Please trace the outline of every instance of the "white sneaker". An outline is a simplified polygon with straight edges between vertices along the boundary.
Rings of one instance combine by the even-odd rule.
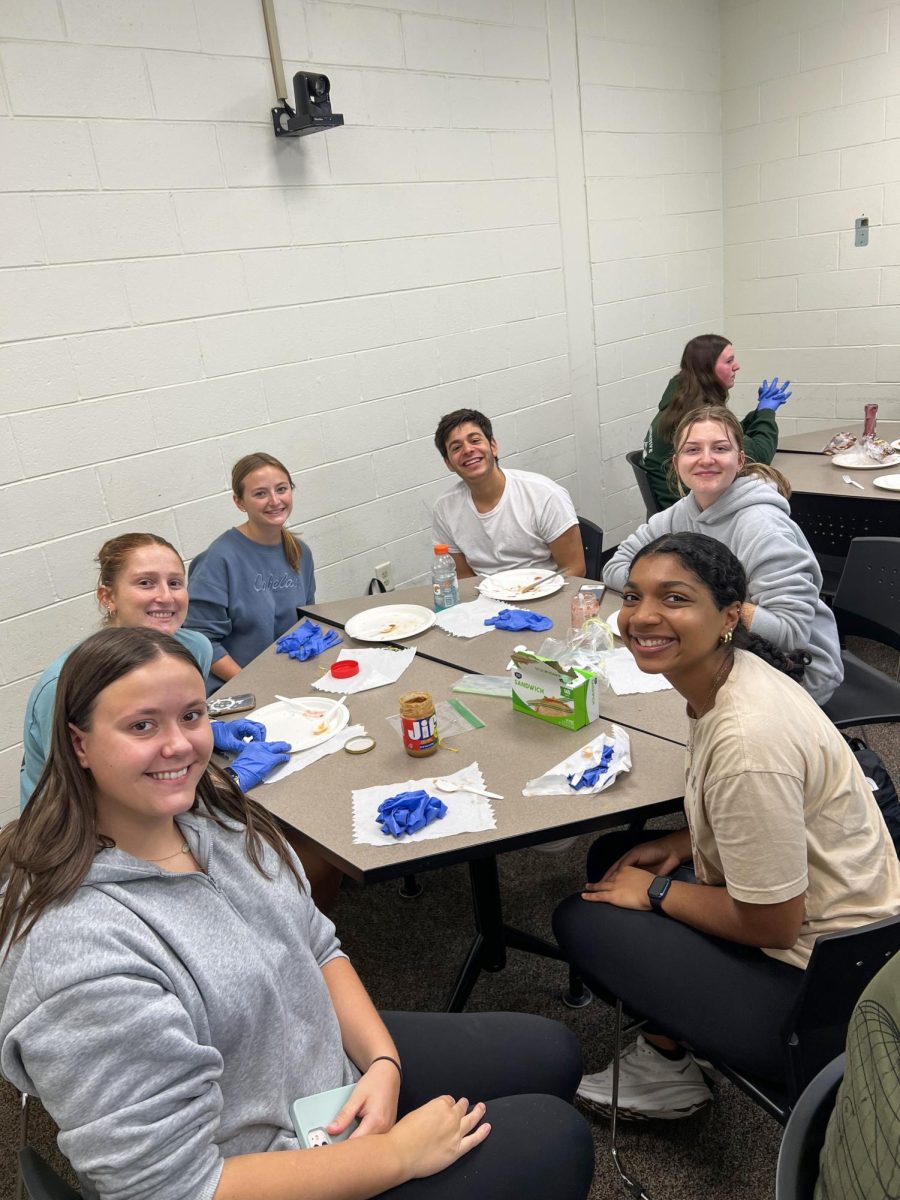
[[[656,1119],[671,1120],[689,1116],[712,1101],[712,1094],[700,1069],[689,1054],[677,1061],[669,1060],[655,1050],[640,1034],[635,1041],[623,1050],[620,1060],[618,1106],[619,1115],[625,1119]],[[611,1063],[606,1069],[596,1074],[583,1076],[576,1095],[584,1102],[607,1115],[611,1112],[613,1068]]]

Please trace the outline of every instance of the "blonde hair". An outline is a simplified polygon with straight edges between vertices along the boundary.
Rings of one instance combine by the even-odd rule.
[[[295,486],[285,465],[275,457],[264,452],[255,452],[243,457],[233,465],[231,479],[233,495],[239,500],[243,499],[243,484],[248,475],[254,471],[263,467],[270,467],[280,471],[286,476],[292,490]],[[282,527],[281,532],[282,547],[287,561],[292,570],[296,572],[299,568],[302,556],[302,544],[286,527]]]
[[[171,551],[184,569],[184,563],[182,557],[172,544],[160,536],[150,533],[135,532],[120,535],[105,542],[101,547],[95,559],[99,568],[97,586],[98,600],[101,587],[111,592],[118,578],[127,565],[128,560],[134,551],[151,546],[158,546]],[[111,622],[114,614],[110,609],[104,609],[104,618],[105,622]]]
[[[717,423],[724,428],[731,442],[742,455],[745,451],[743,427],[730,409],[722,405],[708,405],[695,409],[684,416],[677,426],[673,440],[673,456],[669,467],[670,481],[682,497],[687,494],[676,467],[676,459],[680,449],[692,427],[699,423]],[[756,476],[771,484],[788,501],[791,496],[791,487],[787,478],[777,469],[766,464],[745,461],[735,477]]]

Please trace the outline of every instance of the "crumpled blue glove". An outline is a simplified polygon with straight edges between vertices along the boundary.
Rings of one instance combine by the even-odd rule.
[[[400,793],[387,799],[379,805],[376,820],[382,827],[382,831],[398,838],[416,832],[435,820],[443,818],[448,808],[440,799],[421,789]]]
[[[758,390],[758,410],[775,410],[785,403],[792,394],[788,389],[790,385],[790,380],[786,380],[780,384],[777,376],[770,383],[765,379]]]
[[[593,788],[601,776],[607,772],[614,753],[614,746],[608,745],[602,751],[600,762],[586,769],[577,783],[573,782],[577,773],[567,776],[567,780],[570,786],[577,790]]]
[[[342,641],[336,630],[330,629],[323,635],[319,625],[307,618],[304,622],[291,632],[280,637],[276,643],[276,652],[288,654],[293,660],[305,661],[316,656]]]
[[[249,719],[240,718],[230,722],[220,721],[211,721],[215,751],[227,753],[238,753],[246,747],[245,737],[256,741],[263,741],[266,736],[265,726]]]
[[[499,629],[511,631],[520,631],[524,630],[541,631],[552,628],[553,623],[550,618],[526,609],[504,609],[497,615],[485,620],[484,624]]]
[[[257,785],[278,766],[289,760],[290,744],[282,741],[267,742],[263,741],[254,741],[244,746],[240,754],[229,764],[229,769],[236,775],[239,787],[245,793]]]

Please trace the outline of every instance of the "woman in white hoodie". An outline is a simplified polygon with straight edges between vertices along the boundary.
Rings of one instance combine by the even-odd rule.
[[[672,466],[684,495],[675,505],[656,514],[623,542],[602,573],[607,586],[622,591],[633,557],[644,546],[666,533],[694,532],[707,534],[728,546],[743,565],[748,578],[750,600],[743,605],[741,619],[748,628],[783,651],[806,650],[811,657],[802,685],[820,705],[828,701],[844,677],[835,617],[821,598],[822,571],[800,528],[790,517],[788,480],[773,468],[745,461],[742,427],[729,409],[719,405],[688,413],[676,430]]]

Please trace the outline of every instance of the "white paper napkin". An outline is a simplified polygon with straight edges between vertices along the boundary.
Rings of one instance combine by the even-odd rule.
[[[417,652],[415,646],[394,651],[386,648],[354,650],[344,649],[339,653],[337,661],[348,659],[357,661],[360,669],[358,674],[347,679],[336,679],[329,671],[312,683],[312,688],[333,693],[350,694],[383,686],[397,681],[409,666]]]
[[[308,766],[326,756],[341,750],[350,738],[360,736],[365,736],[365,727],[361,724],[347,726],[327,742],[291,756],[288,762],[281,765],[275,771],[265,778],[264,783],[268,784],[276,782]]]
[[[480,597],[472,601],[456,605],[449,609],[439,612],[436,617],[436,625],[449,634],[456,637],[471,638],[494,632],[494,626],[483,624],[486,619],[497,615],[508,605],[485,597]]]
[[[444,792],[436,789],[432,775],[400,782],[353,791],[353,843],[380,846],[403,845],[409,842],[431,840],[463,833],[484,831],[497,828],[491,801],[466,791]],[[442,800],[447,807],[446,814],[415,833],[398,839],[382,831],[376,819],[379,805],[385,800],[399,793],[423,789]],[[439,777],[485,789],[485,781],[476,761],[451,775],[439,775]]]
[[[625,695],[657,692],[671,689],[671,685],[661,674],[646,674],[639,669],[631,652],[624,646],[604,655],[604,663],[607,669],[609,683],[616,695]]]
[[[620,773],[631,770],[630,741],[628,733],[618,725],[612,724],[612,736],[603,733],[562,761],[545,774],[528,782],[521,793],[526,796],[567,795],[595,795],[609,787]],[[606,773],[600,776],[593,788],[575,789],[568,784],[568,775],[578,777],[587,769],[599,761],[603,750],[608,744],[614,747],[612,759]]]

